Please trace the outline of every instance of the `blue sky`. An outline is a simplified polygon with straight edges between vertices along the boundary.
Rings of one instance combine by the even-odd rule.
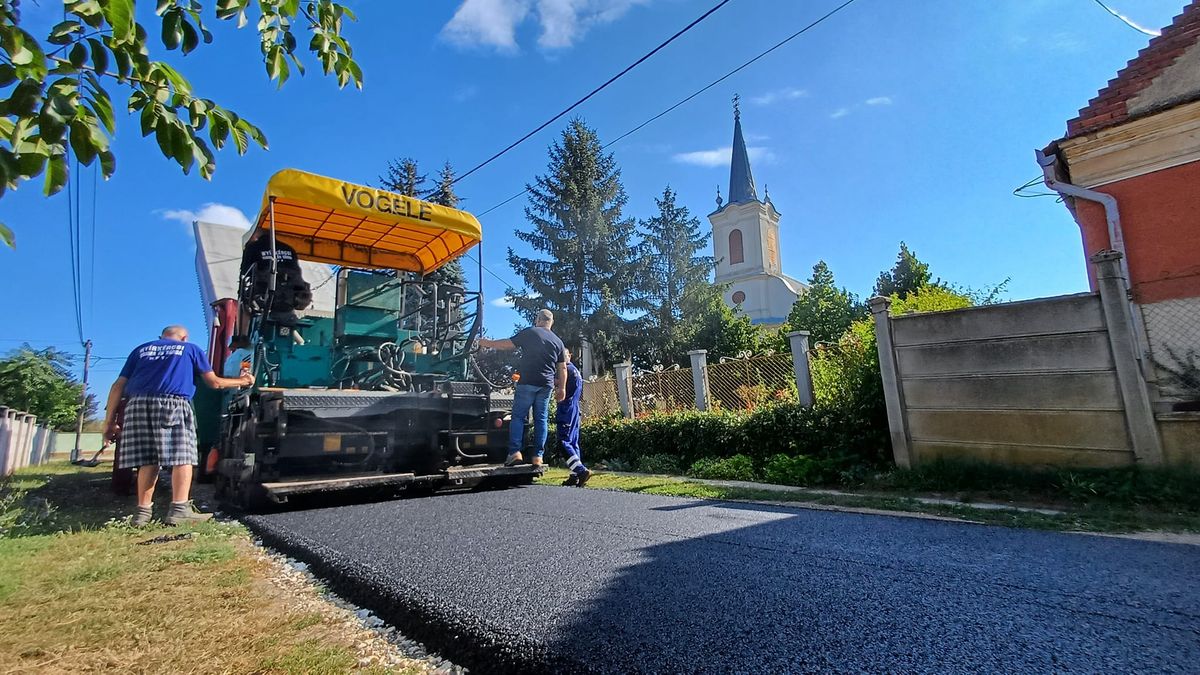
[[[834,18],[614,147],[629,197],[628,215],[649,217],[665,184],[701,219],[713,209],[717,184],[726,192],[732,126],[730,98],[739,92],[756,181],[783,214],[781,245],[785,272],[804,280],[818,258],[828,261],[839,283],[864,296],[903,240],[945,281],[981,288],[1011,277],[1011,300],[1087,290],[1078,229],[1054,198],[1018,199],[1010,191],[1039,173],[1032,151],[1063,134],[1065,124],[1148,40],[1087,0],[933,0],[922,2],[859,0]],[[308,76],[290,80],[280,92],[267,82],[252,30],[214,24],[216,42],[178,61],[199,94],[219,101],[260,125],[270,139],[270,152],[222,153],[212,182],[184,175],[138,134],[136,118],[118,119],[118,174],[96,191],[95,248],[90,247],[92,170],[83,169],[84,329],[99,356],[120,357],[170,323],[184,323],[205,340],[189,222],[194,213],[232,223],[255,215],[267,177],[289,166],[359,182],[373,182],[390,158],[414,156],[431,175],[447,159],[462,171],[501,149],[711,7],[711,0],[478,0],[416,3],[346,0],[360,18],[346,29],[366,77],[363,91],[341,90],[311,62]],[[579,110],[605,141],[623,133],[839,4],[829,1],[735,0]],[[39,181],[0,199],[0,219],[17,231],[17,250],[0,249],[0,283],[8,302],[0,328],[0,352],[27,342],[79,352],[70,287],[66,197],[42,198]],[[459,184],[464,209],[480,212],[509,197],[546,167],[546,148],[563,126],[559,123]],[[484,217],[484,261],[498,276],[517,282],[503,258],[523,224],[522,198]],[[1181,10],[1185,0],[1111,0],[1114,7],[1143,26],[1163,27]],[[489,306],[488,330],[501,335],[516,321],[511,310]],[[24,6],[30,25],[50,25],[54,3]],[[93,382],[104,391],[121,362],[99,361]],[[502,296],[505,286],[489,275],[484,288],[490,298]]]

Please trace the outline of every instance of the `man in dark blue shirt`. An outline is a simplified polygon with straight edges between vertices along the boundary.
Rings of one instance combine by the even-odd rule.
[[[168,326],[159,339],[133,349],[110,391],[105,422],[106,436],[111,439],[120,438],[117,464],[120,469],[137,468],[137,509],[132,522],[138,526],[146,525],[151,517],[152,497],[160,465],[172,468],[172,503],[164,521],[169,525],[210,519],[212,514],[198,513],[189,498],[193,467],[198,461],[195,418],[190,400],[195,392],[194,378],[198,376],[207,386],[216,389],[250,386],[254,380],[247,371],[238,378],[216,377],[204,353],[197,345],[187,343],[188,331],[183,326]],[[116,425],[116,412],[123,397],[128,397],[121,427]]]
[[[571,361],[571,353],[568,348],[565,353],[567,359],[566,396],[558,404],[556,411],[556,427],[557,437],[567,460],[567,465],[571,474],[562,485],[584,487],[593,474],[582,462],[580,444],[581,411],[580,406],[583,384],[581,373]]]
[[[511,421],[507,465],[523,462],[522,453],[526,418],[532,408],[534,419],[534,456],[531,461],[534,466],[541,466],[548,432],[549,398],[552,390],[558,402],[566,397],[566,357],[563,342],[552,332],[553,314],[549,309],[540,309],[535,319],[534,326],[520,331],[510,339],[502,340],[479,339],[481,347],[503,350],[522,349],[518,364],[519,382],[516,387]]]

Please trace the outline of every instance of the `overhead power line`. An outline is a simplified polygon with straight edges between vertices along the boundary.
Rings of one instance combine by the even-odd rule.
[[[1158,37],[1161,35],[1161,31],[1146,28],[1138,24],[1131,19],[1112,8],[1100,0],[1094,0],[1097,4],[1113,16],[1132,29],[1147,36]]]
[[[847,0],[834,9],[725,74],[672,105],[610,141],[602,147],[606,149],[627,137],[637,132],[746,68],[822,23],[856,1]],[[528,187],[477,215],[482,217],[529,192]]]
[[[621,71],[551,118],[495,154],[479,164],[454,179],[453,184],[457,183],[505,154],[567,114],[619,79],[707,18],[729,2],[731,0],[722,0],[706,12]]]

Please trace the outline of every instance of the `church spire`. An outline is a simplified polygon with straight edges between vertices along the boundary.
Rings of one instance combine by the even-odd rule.
[[[751,171],[748,154],[742,132],[740,121],[740,96],[735,95],[733,99],[735,120],[728,202],[732,204],[758,200]]]

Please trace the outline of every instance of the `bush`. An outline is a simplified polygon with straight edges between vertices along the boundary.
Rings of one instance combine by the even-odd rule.
[[[649,455],[639,458],[635,465],[637,471],[643,473],[677,475],[681,473],[682,467],[678,458],[673,455],[660,453]]]
[[[753,460],[745,455],[740,454],[721,459],[701,459],[693,463],[687,474],[695,477],[707,479],[726,480],[753,481],[757,479]]]

